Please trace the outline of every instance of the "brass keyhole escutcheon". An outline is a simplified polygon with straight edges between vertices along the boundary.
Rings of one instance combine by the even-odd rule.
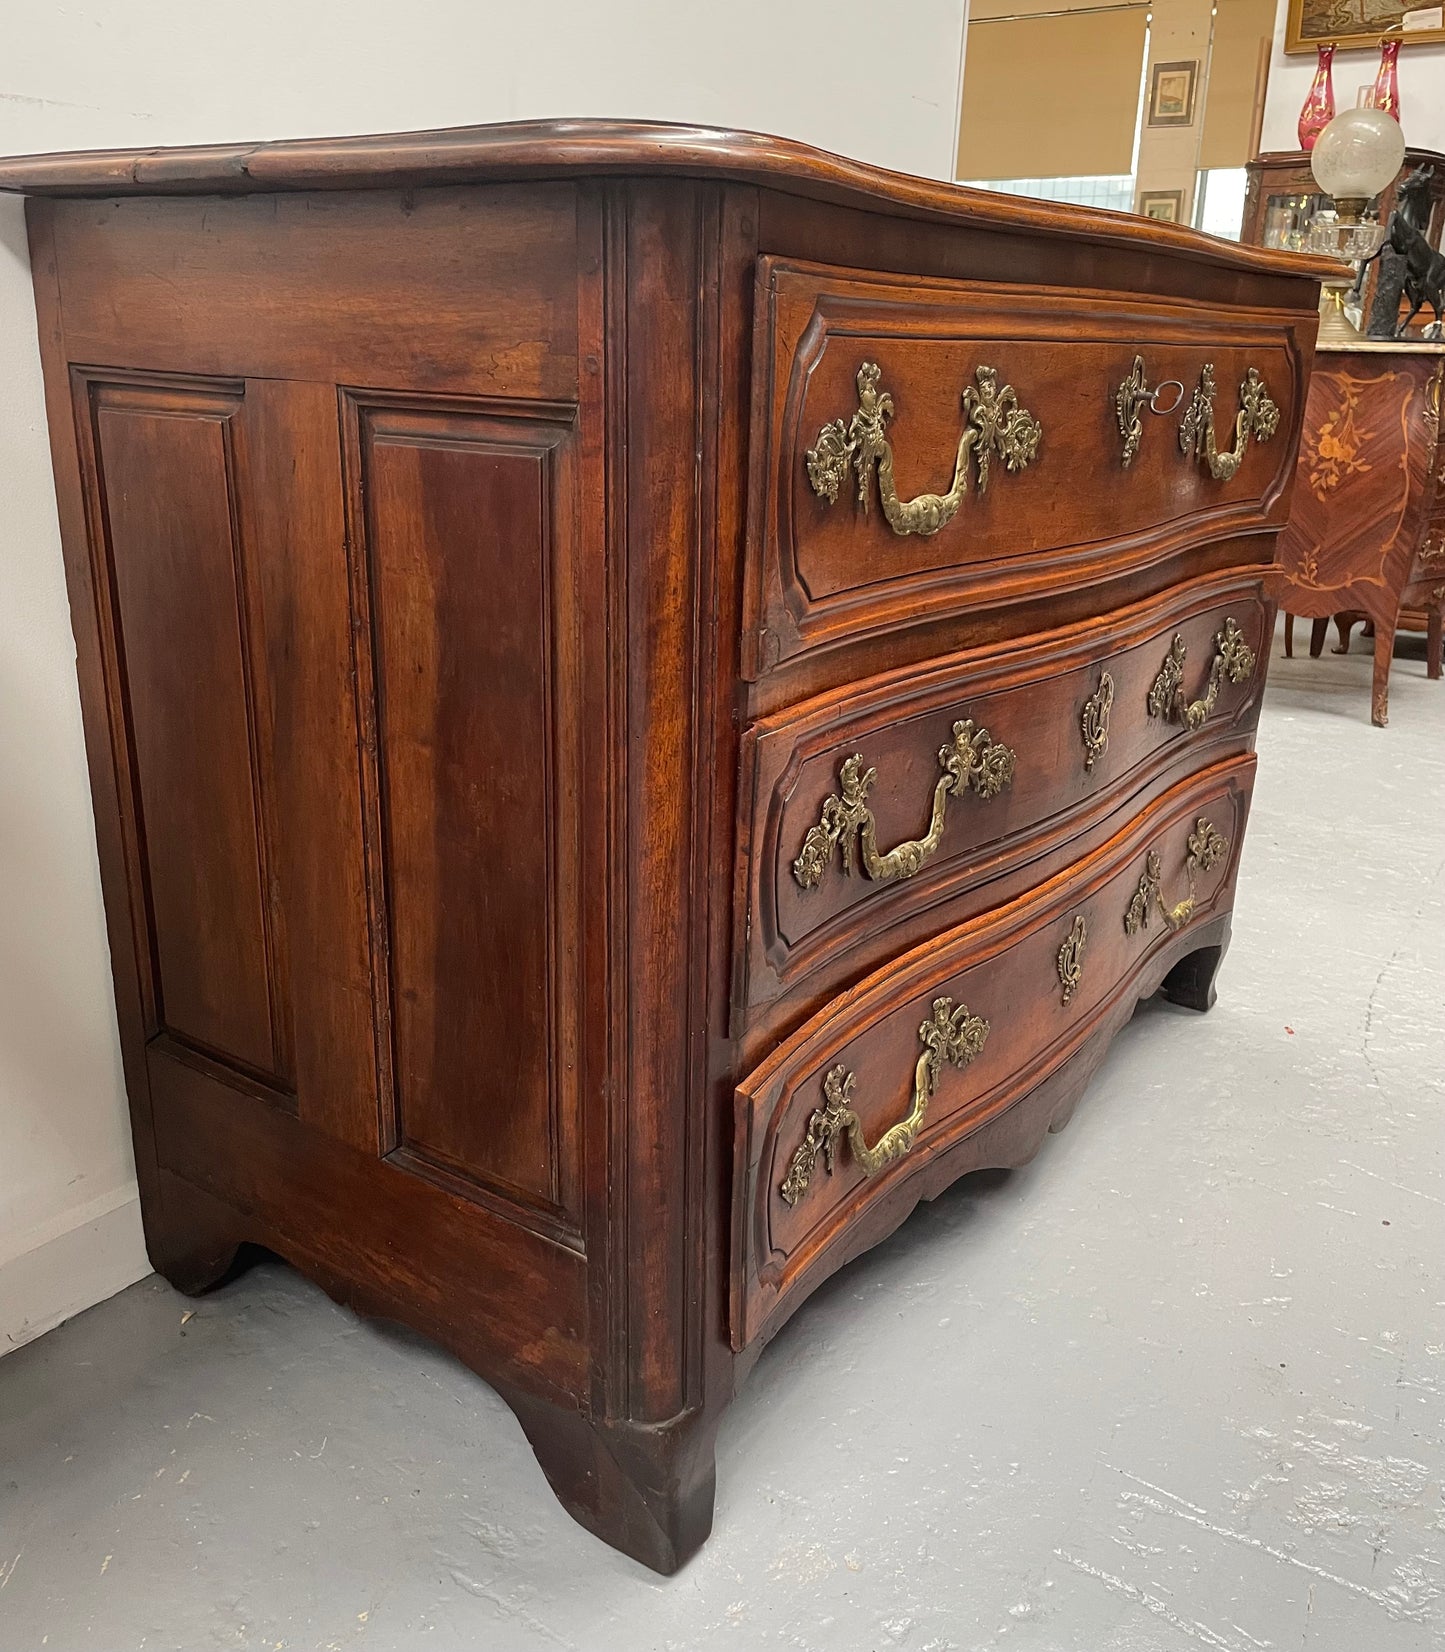
[[[1080,726],[1084,749],[1084,768],[1088,773],[1107,749],[1109,734],[1109,722],[1115,695],[1115,684],[1111,673],[1106,670],[1101,673],[1098,686],[1085,702],[1080,715]]]
[[[1179,406],[1185,393],[1185,386],[1180,380],[1168,380],[1152,388],[1148,383],[1143,354],[1136,354],[1130,373],[1117,388],[1114,395],[1116,421],[1124,444],[1121,457],[1123,468],[1129,468],[1138,452],[1143,434],[1142,412],[1146,410],[1157,415],[1169,414]],[[1159,397],[1172,390],[1176,394],[1164,405],[1160,405]]]
[[[1069,934],[1059,948],[1057,955],[1057,971],[1062,989],[1062,1003],[1066,1006],[1070,1003],[1082,979],[1084,955],[1088,937],[1087,920],[1081,912],[1074,916]]]

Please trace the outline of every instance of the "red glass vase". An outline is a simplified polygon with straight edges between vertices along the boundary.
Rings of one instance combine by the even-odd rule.
[[[1400,100],[1397,71],[1397,61],[1402,41],[1398,38],[1387,38],[1380,41],[1380,62],[1373,90],[1372,106],[1375,110],[1389,114],[1398,122],[1400,121]]]
[[[1315,76],[1301,111],[1298,126],[1298,136],[1301,148],[1307,152],[1312,149],[1320,133],[1335,116],[1335,103],[1331,69],[1335,46],[1331,43],[1318,47],[1318,62]]]

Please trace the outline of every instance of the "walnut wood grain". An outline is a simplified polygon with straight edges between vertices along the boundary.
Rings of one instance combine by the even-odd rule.
[[[487,183],[516,178],[653,175],[721,178],[756,186],[770,186],[856,208],[1078,235],[1207,263],[1278,273],[1326,274],[1327,262],[1223,246],[1215,238],[1151,221],[1120,223],[1117,216],[1057,209],[1031,201],[895,173],[776,136],[673,124],[589,119],[520,122],[381,135],[139,150],[104,150],[13,157],[0,162],[0,189],[35,195],[121,196],[417,186],[450,182]]]
[[[855,645],[867,636],[963,609],[977,611],[1131,572],[1171,554],[1285,523],[1283,496],[1295,455],[1288,438],[1249,443],[1240,473],[1222,484],[1179,449],[1179,417],[1145,415],[1139,453],[1125,476],[1112,392],[1142,352],[1152,384],[1176,380],[1192,393],[1206,364],[1215,367],[1220,428],[1233,423],[1240,384],[1251,367],[1265,376],[1287,432],[1307,381],[1310,322],[1249,310],[1207,316],[1187,307],[1035,288],[1027,298],[992,284],[889,280],[875,274],[763,259],[758,274],[753,429],[752,522],[745,671],[757,676],[808,650]],[[934,534],[902,537],[890,530],[877,503],[861,509],[852,472],[831,503],[811,486],[805,457],[830,421],[847,421],[857,404],[856,375],[864,362],[876,363],[894,410],[888,426],[903,495],[941,489],[948,481],[963,419],[960,399],[982,364],[995,369],[1043,428],[1037,456],[1014,474],[995,456],[986,492],[976,474],[957,514]]]
[[[548,961],[565,943],[554,898],[555,832],[570,825],[548,707],[571,686],[557,681],[557,634],[577,621],[553,594],[569,585],[570,536],[557,530],[576,521],[572,421],[500,418],[450,402],[445,409],[393,399],[350,407],[347,482],[363,532],[356,549],[367,606],[377,713],[376,780],[382,835],[375,850],[387,869],[386,922],[397,1144],[418,1159],[575,1223],[580,1123],[575,1088],[557,1081],[564,1060]],[[464,899],[438,902],[437,890],[468,891]],[[494,966],[479,976],[474,961],[489,954]],[[455,554],[469,542],[475,562]]]
[[[1057,630],[1018,646],[944,657],[930,665],[862,681],[755,723],[743,742],[743,771],[754,809],[747,886],[747,971],[734,1025],[749,1051],[768,1042],[847,979],[917,937],[1009,897],[1020,876],[1033,881],[1041,854],[1097,827],[1119,808],[1131,809],[1180,770],[1249,746],[1256,726],[1274,612],[1262,595],[1262,571],[1207,578],[1121,612],[1111,620]],[[1018,752],[1011,783],[995,797],[951,802],[940,849],[916,875],[881,884],[844,871],[837,853],[818,888],[801,888],[792,865],[825,797],[836,792],[840,762],[858,750],[879,773],[872,800],[883,842],[913,837],[926,822],[940,741],[960,716],[974,720]],[[1149,691],[1176,634],[1186,639],[1188,682],[1203,685],[1220,630],[1230,617],[1239,624],[1255,659],[1246,682],[1226,685],[1216,715],[1194,734],[1148,711]],[[1106,671],[1113,686],[1107,745],[1089,767],[1081,729],[1082,710]]]
[[[575,401],[578,382],[577,262],[579,257],[576,186],[556,182],[535,187],[253,198],[227,201],[221,209],[208,199],[139,197],[110,201],[58,201],[51,212],[58,257],[67,271],[66,329],[74,359],[194,375],[297,379],[377,388]]]
[[[946,970],[985,969],[1021,1019],[989,1044],[989,1106],[956,1114],[907,1173],[841,1205],[782,1311],[966,1168],[1023,1161],[1066,1116],[1141,990],[1207,1008],[1227,933],[1270,604],[1262,589],[1285,510],[1316,318],[1315,266],[1158,226],[906,180],[769,138],[609,123],[560,123],[397,137],[0,162],[0,186],[65,197],[28,203],[47,400],[142,1208],[152,1260],[183,1290],[205,1290],[263,1245],[293,1260],[340,1299],[434,1335],[495,1385],[516,1412],[555,1491],[582,1524],[658,1571],[675,1571],[708,1533],[716,1425],[772,1325],[749,1232],[754,1135],[738,1174],[735,1096],[760,1096],[819,1028],[847,1025],[865,976],[880,1062],[916,1033],[916,963],[961,934]],[[1038,379],[1054,461],[998,479],[983,537],[875,541],[851,523],[793,535],[794,585],[824,618],[793,614],[795,653],[759,648],[782,595],[779,476],[804,464],[796,437],[857,374],[834,316],[803,423],[784,420],[814,303],[855,302],[917,437],[899,485],[931,487],[933,444],[957,443],[958,373],[1001,344]],[[821,923],[763,911],[762,889],[789,866],[789,835],[820,802],[842,741],[879,753],[878,821],[910,836],[939,741],[930,719],[963,716],[976,698],[1033,768],[998,813],[955,816],[928,880],[820,905]],[[1175,860],[1187,801],[1231,797],[1233,857],[1181,932],[1099,943],[1071,998],[1073,1042],[1045,1037],[1061,1006],[1054,921],[1014,935],[1008,917],[1138,873],[1151,830]],[[1219,493],[1162,418],[1126,472],[1110,400],[1137,347],[1180,372],[1216,359],[1226,421],[1234,375],[1259,353],[1284,413],[1279,430]],[[1187,640],[1186,696],[1203,693],[1210,637],[1233,615],[1260,656],[1194,734],[1139,709],[1176,629]],[[1084,775],[1079,703],[1106,664],[1117,677],[1111,741]],[[787,329],[758,297],[784,268],[798,276]]]
[[[284,943],[269,897],[276,838],[268,794],[273,737],[257,659],[254,575],[233,480],[240,395],[235,385],[121,385],[77,378],[75,395],[88,416],[84,440],[110,585],[116,648],[122,637],[126,693],[119,707],[135,757],[134,854],[140,872],[142,904],[150,917],[150,964],[144,988],[152,1025],[272,1079],[283,1092],[292,1087]],[[186,636],[194,654],[176,649],[176,632]]]
[[[735,1349],[772,1334],[830,1269],[818,1264],[874,1200],[907,1200],[906,1184],[939,1152],[1011,1106],[1084,1043],[1131,983],[1180,935],[1154,914],[1147,929],[1131,936],[1123,923],[1146,854],[1158,852],[1170,890],[1188,888],[1198,898],[1189,923],[1202,927],[1231,896],[1252,783],[1255,759],[1247,754],[1176,787],[1055,884],[934,938],[866,978],[804,1026],[738,1086],[736,1102],[736,1218],[733,1325]],[[823,1100],[822,1077],[839,1062],[856,1074],[857,1105],[870,1138],[903,1111],[918,1050],[918,1028],[940,995],[988,1021],[987,1042],[961,1073],[945,1069],[915,1150],[882,1173],[867,1178],[840,1146],[831,1172],[819,1163],[805,1192],[792,1203],[782,1190],[790,1160],[805,1136],[809,1115]],[[1078,914],[1087,920],[1088,940],[1080,986],[1065,1004],[1055,966],[1058,947]],[[1229,840],[1225,856],[1190,882],[1185,875],[1186,837],[1204,816]]]

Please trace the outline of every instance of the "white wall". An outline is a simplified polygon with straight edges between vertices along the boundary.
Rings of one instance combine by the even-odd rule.
[[[67,5],[10,7],[0,59],[0,152],[85,145],[175,143],[388,130],[556,115],[632,116],[751,127],[795,137],[905,170],[947,177],[957,100],[965,0],[909,0],[905,6],[880,7],[865,0],[590,0],[528,5],[514,0],[414,0],[402,7],[373,0],[255,0],[240,11],[189,0],[75,0]]]
[[[67,605],[52,490],[23,220],[14,203],[0,198],[0,853],[0,1353],[147,1272],[131,1168]]]
[[[1408,145],[1445,151],[1445,46],[1407,46],[1400,51],[1398,75],[1402,110],[1402,126]],[[1279,0],[1260,147],[1265,151],[1298,150],[1298,115],[1316,71],[1315,54],[1285,56],[1283,47],[1288,0]],[[1337,111],[1354,106],[1359,85],[1373,84],[1378,64],[1377,50],[1336,52],[1332,69]]]
[[[605,115],[670,119],[769,130],[882,164],[942,178],[952,176],[966,0],[920,0],[881,9],[870,0],[730,0],[554,0],[549,6],[470,0],[255,0],[242,11],[187,0],[77,1],[9,8],[0,65],[0,153],[368,132],[556,115]],[[128,1140],[43,409],[21,202],[0,195],[0,1043],[0,1351],[39,1333],[146,1272]]]

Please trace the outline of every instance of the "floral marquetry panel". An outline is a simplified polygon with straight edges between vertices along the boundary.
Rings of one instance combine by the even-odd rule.
[[[1293,509],[1278,551],[1284,584],[1279,601],[1287,611],[1304,616],[1328,615],[1350,608],[1394,611],[1413,563],[1424,521],[1427,479],[1432,478],[1436,433],[1430,414],[1430,389],[1440,361],[1431,355],[1342,355],[1321,356],[1311,383]]]
[[[1389,648],[1402,598],[1426,538],[1439,463],[1439,395],[1445,350],[1367,346],[1357,350],[1320,352],[1309,390],[1292,513],[1278,547],[1278,602],[1288,614],[1314,618],[1360,612],[1373,620],[1385,646],[1378,646],[1373,718],[1386,721]]]

